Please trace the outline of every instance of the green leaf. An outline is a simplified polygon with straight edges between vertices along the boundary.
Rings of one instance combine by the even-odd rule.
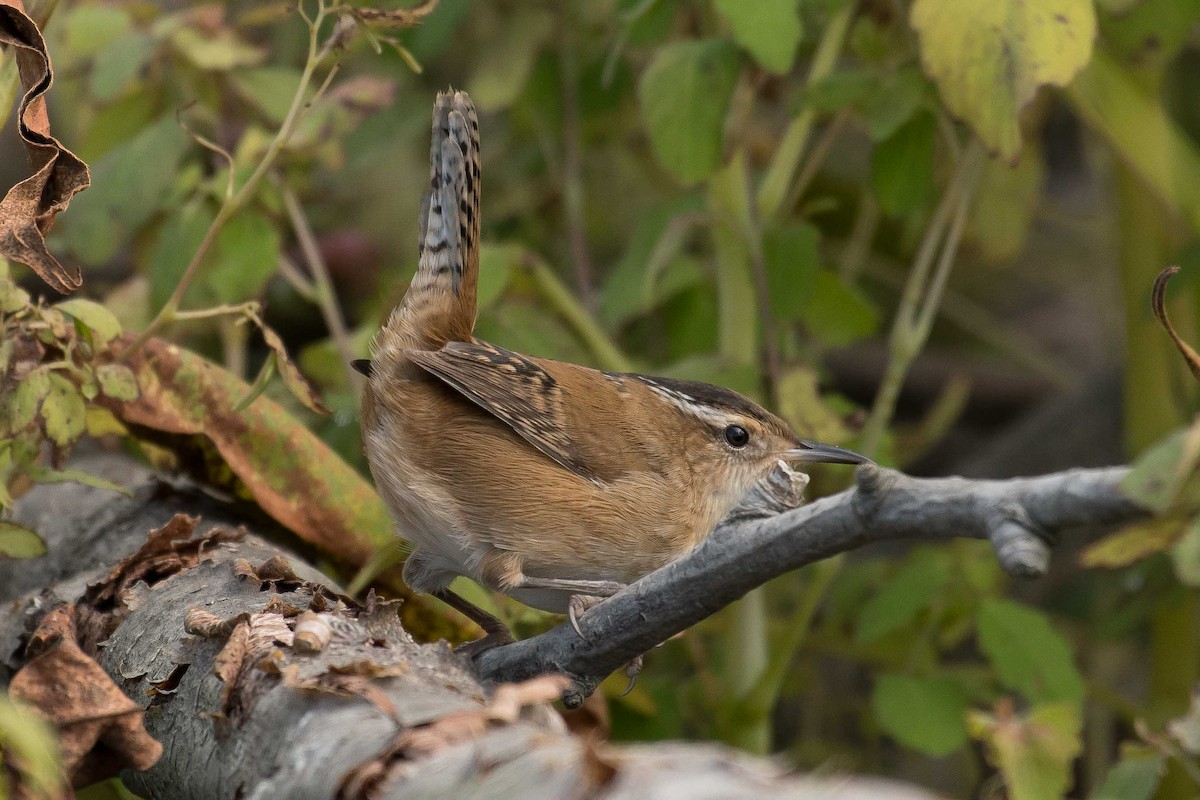
[[[77,483],[100,489],[114,491],[132,497],[132,492],[125,487],[118,484],[82,470],[74,469],[58,470],[35,464],[27,464],[24,469],[31,479],[39,483],[62,483],[66,482]]]
[[[302,76],[299,70],[288,67],[270,65],[256,68],[235,71],[230,76],[231,85],[240,96],[260,110],[268,122],[278,125],[284,120]]]
[[[87,3],[71,7],[65,17],[63,50],[77,58],[86,58],[97,54],[127,33],[131,29],[133,21],[129,11],[122,7],[98,3]]]
[[[1185,528],[1182,535],[1171,546],[1170,551],[1176,575],[1180,582],[1188,586],[1196,587],[1200,586],[1200,518],[1192,520]]]
[[[36,369],[24,377],[16,389],[9,404],[9,417],[10,429],[15,432],[23,429],[32,424],[37,417],[43,401],[50,392],[50,383],[49,372],[44,369]]]
[[[6,276],[0,278],[0,313],[8,314],[16,312],[28,306],[30,302],[30,295],[13,281]]]
[[[722,128],[738,72],[737,53],[729,43],[718,39],[671,42],[660,49],[642,77],[638,90],[644,124],[659,162],[685,185],[692,185],[709,176],[719,166],[722,150]]]
[[[1131,471],[1121,482],[1121,489],[1126,495],[1139,504],[1160,514],[1170,511],[1180,500],[1185,488],[1195,473],[1200,457],[1200,419],[1188,427],[1173,432],[1159,442],[1146,449],[1137,459]]]
[[[928,200],[932,192],[933,184],[936,124],[932,114],[923,111],[897,129],[893,135],[876,145],[871,155],[871,179],[873,190],[883,210],[892,215],[901,215],[921,208]]]
[[[217,236],[208,281],[219,302],[230,304],[241,302],[258,296],[277,267],[281,244],[279,233],[270,219],[262,213],[244,212],[236,215],[228,221]]]
[[[1043,174],[1041,152],[1035,147],[1028,147],[1015,166],[995,158],[989,160],[975,194],[969,218],[969,235],[984,257],[993,262],[1003,262],[1018,256],[1024,248],[1030,232],[1034,215],[1041,197]]]
[[[803,223],[787,225],[765,232],[763,236],[763,253],[773,315],[779,321],[794,321],[802,318],[818,274],[820,263],[820,231],[813,225]]]
[[[219,30],[209,36],[204,35],[195,27],[181,26],[173,30],[171,40],[176,50],[196,67],[202,70],[224,72],[243,66],[250,66],[260,63],[266,57],[266,52],[243,41],[230,29]]]
[[[96,57],[89,78],[90,93],[95,100],[105,102],[117,98],[140,71],[157,49],[157,42],[152,36],[136,31],[131,31],[104,48]]]
[[[855,641],[861,644],[872,642],[885,635],[908,625],[941,594],[950,576],[948,565],[943,557],[926,551],[918,551],[909,562],[885,583],[863,604],[858,620],[855,636]]]
[[[46,435],[57,446],[65,448],[74,443],[86,430],[86,405],[79,388],[61,375],[50,374],[50,390],[42,403],[41,414],[44,421]]]
[[[781,415],[789,422],[797,433],[806,438],[833,444],[841,443],[849,436],[849,432],[839,416],[825,403],[818,390],[818,377],[814,368],[802,366],[797,366],[786,371],[780,376],[778,388]]]
[[[1092,800],[1150,800],[1161,781],[1165,766],[1165,758],[1152,751],[1140,753],[1132,757],[1125,757],[1111,768],[1100,787],[1092,797]]]
[[[213,213],[201,199],[185,203],[166,219],[159,230],[152,252],[149,270],[150,306],[156,309],[161,308],[177,285],[213,220]],[[194,298],[198,287],[193,287],[187,294],[186,298]]]
[[[66,796],[65,773],[60,766],[58,741],[53,728],[31,709],[11,702],[7,696],[0,695],[0,751],[5,751],[7,762],[20,764],[23,776],[27,782],[23,789],[29,797],[57,797]],[[0,783],[1,791],[8,788],[7,783]]]
[[[817,111],[834,112],[861,105],[876,91],[879,81],[873,73],[865,69],[838,69],[805,89],[803,97],[805,105]]]
[[[94,370],[102,392],[107,396],[116,400],[128,402],[137,399],[139,391],[135,375],[131,369],[123,364],[103,364]]]
[[[1063,701],[1078,704],[1083,701],[1084,685],[1067,641],[1053,628],[1047,616],[1041,611],[1009,600],[990,598],[984,600],[978,610],[977,620],[979,643],[994,667],[1002,684],[1021,693],[1033,702]]]
[[[872,82],[865,109],[868,132],[873,141],[878,142],[889,138],[902,126],[911,120],[926,99],[926,93],[929,85],[919,69],[914,66],[908,66],[889,74],[883,78]]]
[[[67,314],[92,331],[94,342],[100,346],[105,346],[114,338],[123,332],[121,324],[115,315],[104,306],[96,302],[82,298],[72,298],[56,304],[54,307]]]
[[[790,72],[802,32],[798,0],[714,0],[715,6],[729,23],[735,41],[749,52],[767,70],[781,74]]]
[[[639,214],[621,259],[606,280],[601,295],[600,319],[610,328],[616,328],[633,318],[650,310],[668,296],[654,280],[655,272],[665,272],[666,264],[677,255],[691,226],[684,224],[690,219],[695,219],[703,209],[702,197],[692,191],[668,203],[649,206]]]
[[[1010,800],[1060,800],[1071,785],[1071,763],[1081,750],[1079,709],[1069,704],[1058,703],[1038,706],[1027,716],[1015,716],[1010,706],[1002,708],[996,716],[976,712],[968,716],[968,728],[974,738],[982,739],[988,746],[989,757],[999,768],[1005,780]]]
[[[526,257],[526,250],[522,245],[510,243],[508,244],[483,244],[480,249],[480,261],[477,292],[477,306],[480,311],[486,309],[499,299],[509,284],[514,266],[520,265]]]
[[[47,552],[46,544],[36,533],[24,527],[10,521],[0,520],[0,559],[7,558],[26,558],[42,556]]]
[[[894,674],[883,674],[876,682],[872,700],[874,712],[883,730],[903,745],[933,756],[945,756],[963,746],[968,740],[965,718],[969,705],[969,700],[964,691],[954,681],[936,677],[920,678]]]
[[[189,139],[178,125],[172,112],[146,127],[134,137],[103,156],[92,168],[92,187],[72,200],[70,215],[63,215],[60,229],[67,247],[78,259],[89,265],[99,265],[111,261],[137,228],[149,219],[164,203],[177,177],[178,166],[189,145]]]
[[[234,407],[234,412],[240,412],[245,410],[260,396],[265,392],[276,373],[276,363],[277,357],[275,353],[271,352],[264,361],[257,375],[245,397],[240,400]]]
[[[803,321],[809,334],[827,345],[835,347],[847,345],[867,337],[874,333],[879,326],[880,316],[876,308],[859,290],[844,283],[839,276],[829,270],[821,269],[816,274],[811,293],[807,298]]]
[[[1092,0],[1007,0],[982,4],[971,0],[914,0],[910,20],[918,35],[922,66],[938,86],[947,108],[970,124],[988,148],[1013,162],[1021,149],[1020,114],[1042,85],[1066,86],[1090,60],[1097,27]]]
[[[507,108],[515,101],[527,84],[539,53],[554,31],[554,18],[547,9],[518,7],[515,18],[507,21],[478,53],[475,60],[476,67],[466,84],[479,110],[492,111]]]

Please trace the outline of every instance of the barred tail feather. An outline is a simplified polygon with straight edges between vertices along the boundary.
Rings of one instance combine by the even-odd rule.
[[[405,296],[373,343],[377,359],[400,359],[402,349],[437,349],[449,341],[470,341],[476,317],[476,289],[479,265],[479,239],[480,169],[478,119],[472,102],[466,92],[439,93],[434,109],[430,161],[430,187],[422,202],[419,224],[419,265]]]

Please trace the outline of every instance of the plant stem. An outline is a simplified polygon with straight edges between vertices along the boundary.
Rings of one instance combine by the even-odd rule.
[[[594,313],[598,305],[585,226],[584,193],[581,160],[581,131],[579,107],[579,81],[574,18],[575,2],[563,3],[561,14],[560,37],[561,43],[560,54],[563,109],[563,181],[564,207],[569,245],[579,293],[589,311]]]
[[[327,266],[321,253],[311,226],[294,192],[281,180],[275,180],[275,184],[279,190],[289,219],[312,277],[313,299],[321,312],[329,333],[340,356],[349,385],[357,396],[361,393],[363,377],[349,365],[355,357],[350,338]]]
[[[222,204],[170,297],[145,329],[135,338],[122,356],[126,358],[136,351],[164,325],[182,318],[177,311],[222,228],[254,194],[259,184],[290,139],[304,111],[313,104],[304,100],[315,71],[329,50],[318,46],[321,26],[330,11],[321,0],[316,16],[310,22],[308,54],[299,82],[284,120],[255,169],[236,193]],[[324,87],[337,69],[335,64],[326,79]]]
[[[807,106],[789,123],[758,192],[757,203],[761,217],[768,221],[774,219],[781,211],[804,152],[817,113],[811,106]],[[830,74],[841,52],[854,15],[856,3],[847,3],[828,22],[818,44],[806,81],[806,86],[811,87]]]
[[[972,190],[980,172],[984,154],[982,146],[974,139],[957,163],[954,175],[925,233],[904,288],[888,342],[888,363],[872,408],[862,433],[858,449],[871,458],[876,455],[887,427],[891,422],[904,381],[913,362],[925,345],[953,264],[971,200]],[[941,256],[935,266],[935,257],[940,249]]]
[[[617,372],[634,372],[634,365],[610,338],[600,325],[544,261],[532,254],[527,254],[524,265],[533,278],[538,289],[551,308],[563,317],[593,354],[602,369]]]

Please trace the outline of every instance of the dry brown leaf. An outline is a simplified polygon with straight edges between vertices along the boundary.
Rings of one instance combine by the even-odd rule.
[[[427,756],[455,743],[480,736],[494,723],[509,724],[515,722],[524,707],[557,700],[571,683],[565,676],[546,674],[520,683],[502,684],[495,689],[490,705],[476,710],[451,713],[435,722],[408,730],[397,739],[396,749],[411,757]]]
[[[0,0],[0,45],[7,45],[15,54],[24,94],[18,107],[18,129],[34,173],[12,187],[0,202],[0,256],[28,265],[48,284],[58,292],[68,295],[83,283],[78,267],[64,267],[46,248],[44,237],[56,215],[67,207],[73,195],[90,185],[88,166],[51,136],[45,96],[52,84],[53,73],[45,42],[37,26],[24,10],[21,0]]]
[[[105,578],[89,587],[84,599],[88,605],[103,610],[137,581],[142,580],[153,583],[194,566],[199,561],[203,550],[221,542],[242,540],[245,530],[232,531],[216,528],[196,539],[191,538],[200,519],[177,513],[164,527],[151,531],[145,544],[113,568]]]
[[[439,0],[426,0],[419,5],[409,8],[378,9],[374,8],[348,7],[346,11],[363,22],[391,28],[403,28],[414,27],[419,24],[437,7]]]
[[[156,763],[162,753],[162,746],[144,730],[141,707],[125,695],[100,666],[80,648],[76,638],[75,610],[73,606],[63,606],[45,615],[31,639],[28,650],[34,654],[12,679],[9,690],[11,696],[35,708],[40,715],[55,726],[58,733],[64,768],[76,786],[89,784],[116,774],[125,767],[143,771]],[[102,751],[91,757],[98,745]]]
[[[256,699],[261,689],[265,688],[268,680],[275,680],[265,670],[255,668],[263,661],[271,659],[279,646],[291,647],[294,635],[282,615],[274,613],[254,613],[236,625],[222,649],[214,659],[213,672],[224,684],[221,700],[221,715],[236,725]]]
[[[137,376],[142,395],[134,401],[122,402],[100,398],[124,422],[176,434],[200,434],[212,441],[227,464],[268,514],[311,544],[350,563],[364,564],[377,546],[395,546],[386,509],[368,483],[321,440],[268,398],[260,398],[242,413],[234,410],[248,390],[246,383],[209,361],[161,340],[151,339],[125,360]],[[125,335],[112,343],[118,356],[133,338]]]
[[[1167,332],[1184,358],[1191,372],[1196,379],[1200,381],[1200,354],[1186,342],[1182,338],[1175,330],[1168,316],[1165,305],[1165,299],[1166,285],[1170,278],[1180,271],[1180,267],[1172,266],[1163,270],[1155,280],[1152,291],[1152,309],[1156,317]]]
[[[289,391],[308,408],[318,414],[327,415],[331,412],[324,404],[319,394],[303,375],[290,357],[282,340],[274,330],[267,326],[257,314],[250,314],[261,331],[265,343],[275,356],[275,365],[280,377]]]

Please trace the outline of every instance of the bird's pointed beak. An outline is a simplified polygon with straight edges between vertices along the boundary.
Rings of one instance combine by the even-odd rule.
[[[816,462],[850,464],[870,463],[871,459],[849,450],[835,446],[802,440],[797,440],[796,446],[786,452],[784,456],[785,460],[800,462]]]

